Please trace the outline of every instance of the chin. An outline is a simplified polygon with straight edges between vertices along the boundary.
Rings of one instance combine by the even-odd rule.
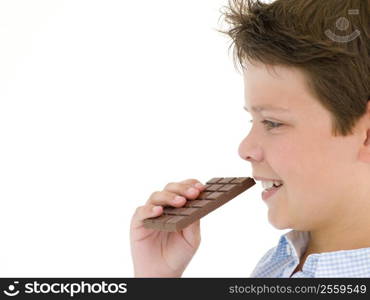
[[[279,230],[289,229],[292,228],[288,221],[287,220],[281,217],[277,216],[273,216],[269,214],[269,215],[268,219],[270,224],[275,228]]]
[[[270,223],[272,222],[269,223],[276,229],[280,230],[291,229],[291,228],[290,226],[278,225],[274,223]]]

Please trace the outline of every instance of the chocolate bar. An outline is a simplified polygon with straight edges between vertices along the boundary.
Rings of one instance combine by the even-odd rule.
[[[152,218],[148,218],[143,221],[144,227],[154,229],[165,231],[178,231],[182,229],[216,209],[243,192],[255,184],[254,178],[248,177],[225,177],[227,178],[216,177],[206,182],[206,189],[198,195],[196,199],[192,200],[188,199],[183,207],[165,207],[161,216]]]

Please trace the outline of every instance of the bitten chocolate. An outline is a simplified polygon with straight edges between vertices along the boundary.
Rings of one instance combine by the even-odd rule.
[[[254,185],[255,183],[254,179],[250,177],[216,177],[206,182],[206,188],[195,200],[188,199],[183,207],[165,207],[162,215],[154,218],[148,218],[143,221],[145,227],[165,231],[179,231],[226,203]]]

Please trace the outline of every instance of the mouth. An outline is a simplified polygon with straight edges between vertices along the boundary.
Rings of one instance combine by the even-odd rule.
[[[264,189],[264,191],[269,191],[273,190],[278,189],[282,186],[283,186],[283,185],[282,181],[281,183],[274,182],[273,185],[274,186],[268,187],[266,187],[264,182],[261,182],[262,186]]]
[[[265,200],[266,200],[271,197],[280,190],[283,185],[282,183],[276,186],[274,184],[272,187],[266,188],[263,190],[262,195],[262,199]]]
[[[270,178],[266,178],[257,176],[253,176],[254,180],[262,182],[261,183],[262,187],[264,190],[265,191],[276,189],[281,187],[284,183],[282,180],[278,179]]]

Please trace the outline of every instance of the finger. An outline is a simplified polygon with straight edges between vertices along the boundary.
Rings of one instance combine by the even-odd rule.
[[[153,193],[149,198],[146,203],[147,204],[164,206],[168,206],[181,207],[185,204],[186,200],[186,198],[176,193],[170,192],[165,190],[163,191],[158,191]]]
[[[150,204],[146,204],[148,205],[140,206],[136,209],[131,222],[131,227],[134,229],[143,225],[143,220],[149,218],[160,216],[163,212],[163,207]]]
[[[183,236],[189,245],[196,249],[199,245],[201,241],[200,224],[200,219],[183,229]]]
[[[177,194],[189,199],[196,199],[199,195],[201,192],[205,190],[205,186],[201,184],[198,182],[194,183],[190,183],[174,182],[175,183],[170,183],[166,185],[164,190]]]
[[[199,180],[191,178],[192,179],[188,179],[178,182],[181,183],[189,184],[193,185],[197,183],[203,184],[199,181]]]
[[[194,179],[187,179],[182,181],[178,182],[180,183],[187,184],[193,185],[192,186],[201,190],[204,190],[206,186],[206,185],[199,181],[200,180]]]

